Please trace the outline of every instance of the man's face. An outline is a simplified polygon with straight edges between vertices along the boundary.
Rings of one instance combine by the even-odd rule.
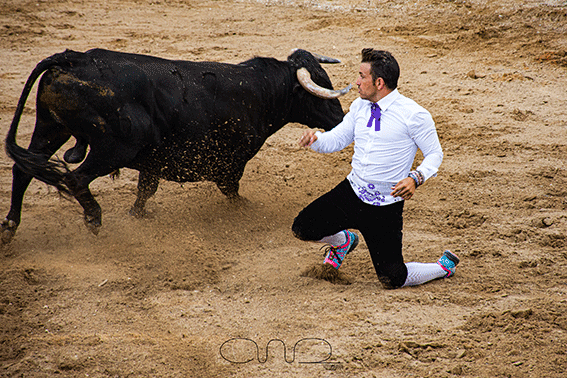
[[[378,101],[378,91],[379,89],[376,84],[376,81],[374,81],[370,72],[371,68],[371,64],[366,62],[360,64],[359,72],[359,76],[355,83],[358,87],[358,91],[361,98],[374,102]],[[378,77],[377,81],[381,80]]]

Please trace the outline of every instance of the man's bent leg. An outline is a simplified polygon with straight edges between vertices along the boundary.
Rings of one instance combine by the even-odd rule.
[[[295,220],[292,229],[296,237],[303,240],[323,242],[330,245],[326,250],[324,262],[336,269],[340,268],[344,259],[348,253],[355,249],[359,242],[358,236],[354,233],[345,229],[353,225],[352,219],[356,219],[359,208],[362,203],[356,196],[347,180],[344,180],[332,190],[319,198],[302,210]]]
[[[319,241],[326,237],[336,234],[347,228],[352,227],[350,212],[357,204],[358,199],[352,190],[348,181],[344,180],[331,190],[314,201],[302,210],[295,219],[292,228],[294,235],[301,240],[310,241]]]

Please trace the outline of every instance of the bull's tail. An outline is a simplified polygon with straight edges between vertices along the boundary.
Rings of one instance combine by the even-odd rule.
[[[67,194],[71,194],[71,190],[66,183],[68,175],[70,171],[67,165],[61,160],[49,160],[49,156],[41,154],[34,153],[17,145],[16,140],[17,129],[27,99],[33,87],[35,82],[45,71],[54,66],[69,65],[69,55],[78,53],[70,51],[66,51],[52,56],[43,60],[34,68],[26,82],[21,95],[9,130],[7,134],[5,145],[6,151],[9,157],[13,159],[17,167],[24,172],[45,183],[54,186],[61,192]]]

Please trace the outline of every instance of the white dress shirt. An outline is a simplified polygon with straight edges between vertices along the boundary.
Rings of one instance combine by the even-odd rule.
[[[353,188],[362,201],[375,205],[386,205],[402,199],[390,195],[392,187],[401,180],[408,177],[418,148],[422,151],[424,159],[417,168],[423,175],[425,180],[436,175],[443,158],[442,150],[431,114],[414,101],[404,96],[396,89],[377,102],[381,109],[380,130],[375,132],[374,121],[371,127],[367,127],[371,114],[371,102],[360,98],[353,101],[348,112],[341,123],[328,132],[316,131],[317,139],[310,147],[315,151],[325,153],[335,152],[343,149],[354,141],[354,153],[351,164],[353,169],[347,176]]]

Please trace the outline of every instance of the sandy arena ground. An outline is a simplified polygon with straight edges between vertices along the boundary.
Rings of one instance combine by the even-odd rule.
[[[272,136],[248,165],[240,187],[246,203],[231,205],[212,183],[163,183],[148,204],[149,217],[139,220],[127,215],[136,195],[137,172],[124,169],[119,179],[101,178],[90,185],[103,210],[103,227],[96,237],[83,226],[81,206],[59,197],[55,190],[34,180],[25,197],[22,222],[12,243],[0,247],[0,377],[563,377],[567,376],[567,3],[563,0],[413,0],[298,0],[294,1],[212,0],[0,0],[0,106],[1,148],[25,80],[38,61],[67,48],[82,51],[97,47],[177,59],[240,62],[257,55],[285,59],[293,47],[340,58],[343,63],[325,67],[336,88],[356,80],[362,47],[389,49],[401,64],[400,91],[428,108],[436,121],[445,155],[438,177],[429,180],[406,205],[404,241],[405,261],[434,262],[447,247],[458,253],[462,261],[454,277],[413,288],[386,291],[378,284],[364,240],[340,268],[351,284],[343,285],[301,276],[302,271],[323,261],[319,245],[297,241],[290,230],[293,219],[304,206],[339,182],[349,173],[352,148],[324,156],[298,147],[297,140],[306,127],[291,123]],[[0,154],[0,217],[8,213],[11,189],[11,160]],[[19,129],[18,142],[26,147],[33,128],[36,107],[30,98]],[[357,96],[355,89],[340,100],[345,111]],[[255,343],[234,337],[256,341],[262,363],[256,359]]]

